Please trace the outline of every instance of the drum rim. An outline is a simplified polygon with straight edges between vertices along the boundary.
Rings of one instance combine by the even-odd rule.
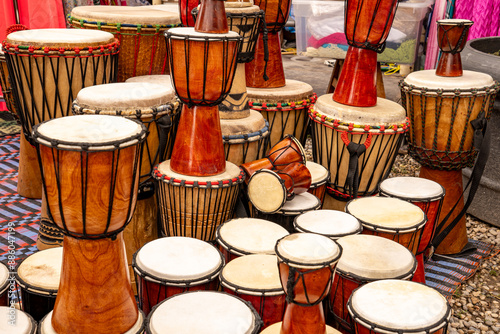
[[[300,233],[310,233],[319,234],[335,240],[339,239],[339,238],[347,236],[361,233],[363,229],[363,225],[361,223],[357,218],[353,216],[357,221],[358,221],[359,225],[354,231],[338,234],[330,234],[320,233],[316,231],[312,231],[299,225],[296,220],[303,214],[299,214],[301,215],[296,216],[293,221],[293,225],[294,229]],[[312,212],[314,211],[307,211],[303,213]]]
[[[312,195],[317,201],[316,205],[312,207],[306,209],[296,210],[289,210],[287,209],[286,211],[281,208],[277,211],[274,213],[278,213],[284,216],[294,216],[302,214],[311,211],[315,211],[321,208],[322,204],[320,199],[316,196],[308,192],[304,192],[304,193],[297,195],[300,196],[307,196]],[[296,195],[294,199],[298,198],[297,197]]]
[[[264,119],[265,123],[264,127],[261,129],[252,133],[235,135],[222,135],[224,145],[225,143],[230,145],[235,144],[242,144],[257,141],[270,136],[269,125],[268,121]]]
[[[320,166],[326,170],[327,171],[326,175],[327,174],[325,178],[320,180],[315,183],[312,182],[312,177],[311,179],[311,187],[310,185],[309,189],[315,189],[327,183],[328,183],[331,178],[331,173],[329,169],[320,164],[315,162],[316,161],[311,161],[307,160],[306,163],[306,168],[307,166],[307,162],[312,163],[313,163]],[[312,172],[311,175],[312,176]]]
[[[240,171],[239,175],[230,179],[226,179],[218,181],[204,181],[200,182],[196,181],[187,181],[168,176],[160,172],[158,168],[159,164],[158,164],[153,168],[152,175],[157,181],[167,184],[171,186],[192,188],[207,189],[214,189],[227,188],[241,184],[245,178],[245,172],[239,167]]]
[[[399,81],[399,86],[402,92],[405,93],[417,96],[448,98],[453,99],[459,97],[470,97],[475,96],[479,97],[492,95],[497,93],[500,89],[500,85],[499,81],[495,80],[492,85],[479,87],[470,89],[457,88],[453,89],[441,89],[422,87],[416,86],[412,84],[407,83],[404,78]]]
[[[249,178],[247,186],[247,194],[254,207],[259,211],[268,214],[272,214],[278,212],[286,202],[287,200],[287,190],[284,183],[284,180],[281,179],[277,173],[271,170],[267,169],[261,169],[257,171]],[[281,186],[283,191],[283,198],[280,205],[279,206],[276,210],[268,211],[263,211],[252,201],[249,190],[250,184],[250,183],[255,176],[259,177],[258,176],[263,173],[270,174],[276,178],[278,182]]]
[[[145,324],[146,322],[145,333],[148,334],[152,334],[154,333],[151,328],[151,320],[153,315],[157,309],[164,303],[173,298],[183,295],[195,293],[212,293],[223,294],[237,299],[245,304],[250,310],[253,316],[253,328],[250,334],[255,334],[259,333],[260,327],[262,326],[263,322],[260,316],[253,306],[250,302],[246,301],[240,297],[218,291],[189,291],[181,294],[177,294],[169,297],[165,299],[153,307],[149,313],[146,319]]]
[[[442,191],[443,192],[439,195],[426,197],[427,198],[407,197],[390,193],[388,190],[383,190],[382,191],[381,186],[384,181],[382,181],[379,185],[379,196],[397,198],[411,203],[418,202],[427,203],[436,201],[443,200],[446,194],[446,191],[444,187],[440,184],[436,182],[437,186],[438,184]]]
[[[126,24],[101,21],[90,21],[95,19],[85,18],[77,15],[73,15],[70,13],[67,17],[68,22],[71,26],[75,22],[80,24],[80,28],[84,25],[95,26],[99,27],[104,26],[108,28],[116,28],[118,34],[120,29],[131,30],[137,33],[137,29],[141,29],[153,30],[157,32],[161,30],[182,26],[182,23],[180,22],[172,24],[157,24],[153,25],[149,24],[134,24],[126,23]]]
[[[217,34],[201,33],[205,35],[199,36],[177,33],[171,29],[164,31],[164,35],[167,40],[184,40],[197,42],[240,42],[242,39],[241,35],[233,31],[229,31],[228,33],[224,34]],[[188,29],[191,31],[195,32],[194,28],[189,29],[189,28],[181,27],[179,29]]]
[[[29,332],[29,334],[35,334],[39,330],[39,326],[41,328],[38,324],[30,314],[24,311],[19,309],[14,309],[18,312],[22,312],[25,316],[26,315],[31,325]],[[3,307],[9,308],[9,306],[5,306]],[[43,320],[46,316],[43,316],[45,317],[41,319]],[[41,325],[41,320],[40,323]]]
[[[466,19],[441,19],[436,21],[437,24],[443,24],[459,26],[471,26],[474,22],[470,20]]]
[[[181,102],[175,95],[171,102],[166,103],[149,107],[139,108],[135,109],[119,108],[104,110],[95,108],[79,106],[76,99],[72,104],[72,111],[74,115],[79,115],[88,114],[118,116],[134,119],[146,120],[150,118],[156,119],[161,116],[169,114],[173,116],[177,115],[180,111]]]
[[[9,54],[10,56],[20,54],[36,55],[37,57],[44,56],[49,56],[53,57],[55,55],[63,56],[67,54],[77,58],[83,58],[93,56],[102,56],[117,55],[120,50],[120,44],[118,38],[113,38],[113,42],[94,47],[87,46],[79,47],[76,46],[72,47],[63,47],[65,48],[50,46],[23,45],[10,43],[5,40],[2,43],[4,54]]]
[[[8,289],[11,283],[9,281],[9,265],[4,263],[3,261],[0,261],[0,266],[4,266],[6,270],[7,274],[7,278],[4,283],[0,285],[0,295],[4,294]],[[17,270],[16,273],[17,275]]]

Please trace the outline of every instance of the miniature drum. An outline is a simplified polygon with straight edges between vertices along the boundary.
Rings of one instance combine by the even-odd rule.
[[[436,21],[437,25],[437,42],[442,54],[436,67],[436,74],[440,76],[453,77],[458,77],[463,75],[462,65],[460,53],[466,45],[468,32],[473,23],[473,21],[461,19],[444,19]]]
[[[49,217],[67,234],[75,237],[92,238],[104,238],[115,235],[121,231],[131,219],[136,204],[142,146],[146,138],[146,127],[137,121],[125,118],[105,115],[77,115],[50,120],[35,126],[33,132],[33,138],[38,144],[37,148],[42,166],[42,179],[48,204]]]
[[[415,282],[396,280],[382,280],[369,283],[361,287],[354,292],[348,302],[348,309],[356,324],[356,333],[362,334],[383,333],[393,334],[400,333],[424,333],[436,334],[446,333],[448,324],[451,317],[451,308],[447,301],[437,290]]]
[[[429,246],[434,236],[438,221],[445,193],[445,189],[438,183],[427,179],[415,177],[394,177],[384,180],[380,185],[380,196],[384,196],[397,198],[408,201],[422,209],[427,217],[427,223],[425,224],[417,251],[418,268],[414,280],[425,284],[425,279],[423,254]]]
[[[268,220],[274,222],[283,227],[290,233],[294,233],[293,222],[297,216],[306,212],[317,210],[321,207],[321,202],[317,197],[307,192],[295,196],[292,200],[288,201],[277,211],[273,214],[268,214],[261,212],[256,208],[254,208],[254,217]]]
[[[239,334],[254,334],[258,333],[262,322],[259,316],[251,305],[238,297],[219,292],[201,291],[189,292],[174,296],[167,299],[154,308],[148,317],[147,322],[146,333],[151,334],[173,333],[180,334],[204,333],[209,334],[230,333]]]
[[[9,288],[10,284],[9,279],[9,269],[7,265],[2,262],[0,262],[0,306],[10,306],[9,293]]]
[[[161,226],[163,234],[167,236],[186,236],[208,241],[215,239],[215,231],[220,224],[233,217],[234,210],[240,186],[244,179],[244,174],[240,168],[230,162],[226,162],[225,172],[215,176],[205,177],[199,177],[183,175],[173,172],[170,166],[171,159],[159,164],[153,171],[153,175],[158,182],[157,196],[159,201]]]
[[[353,107],[334,102],[330,93],[318,98],[317,103],[309,110],[309,116],[312,120],[313,150],[316,162],[328,168],[332,176],[328,188],[329,194],[339,201],[346,201],[356,196],[356,183],[358,196],[369,196],[378,192],[378,183],[389,175],[405,132],[409,129],[405,111],[399,104],[379,97],[376,106],[367,108]],[[349,164],[357,162],[357,171],[350,171]],[[353,185],[349,181],[350,177],[354,178]]]
[[[369,282],[378,280],[389,279],[397,279],[410,280],[414,275],[417,265],[415,257],[410,251],[401,245],[388,239],[375,236],[361,234],[348,236],[339,239],[338,242],[341,245],[343,252],[336,269],[336,273],[330,295],[329,302],[329,310],[333,315],[336,323],[341,329],[354,334],[354,323],[347,310],[347,302],[353,291],[359,287]]]
[[[244,163],[254,161],[262,158],[264,154],[264,149],[267,145],[267,141],[269,137],[269,124],[258,111],[250,110],[250,116],[239,119],[221,119],[221,126],[226,160],[233,163],[238,166]]]
[[[6,306],[0,306],[0,333],[19,334],[35,334],[37,331],[37,324],[35,320],[28,314],[20,310]]]
[[[52,325],[52,321],[53,311],[49,312],[40,322],[39,327],[39,334],[58,334],[54,329]],[[123,334],[140,334],[144,333],[145,323],[145,317],[142,311],[139,310],[137,320],[130,329]]]
[[[401,244],[410,250],[413,254],[417,253],[421,238],[424,226],[427,222],[427,218],[424,212],[418,206],[396,198],[384,197],[366,197],[352,200],[346,204],[346,212],[357,218],[363,226],[363,234],[375,235],[390,239]]]
[[[69,24],[75,28],[102,30],[113,34],[119,40],[121,49],[118,64],[118,82],[122,82],[131,77],[146,75],[168,73],[168,69],[166,49],[162,34],[170,28],[180,26],[179,12],[171,12],[162,6],[139,6],[131,7],[125,6],[121,7],[95,6],[81,6],[73,8],[68,18]]]
[[[272,147],[287,135],[292,135],[303,143],[305,139],[308,119],[307,114],[309,107],[315,103],[317,97],[312,88],[309,84],[300,81],[292,80],[286,80],[286,86],[279,88],[265,89],[253,88],[247,87],[250,108],[260,112],[269,123],[270,132],[271,132],[269,145]]]
[[[437,76],[434,70],[427,70],[410,73],[400,84],[402,100],[402,105],[406,108],[410,121],[411,126],[408,136],[409,154],[423,166],[441,170],[459,170],[473,165],[477,152],[473,147],[474,129],[469,122],[482,117],[489,119],[495,98],[500,86],[487,74],[469,71],[463,71],[463,75],[458,81],[456,77],[447,77]]]
[[[309,170],[312,178],[311,182],[311,186],[309,188],[308,192],[314,195],[320,199],[323,204],[326,193],[327,185],[330,181],[330,173],[328,169],[321,165],[311,161],[307,161],[306,166]]]
[[[277,224],[266,220],[253,218],[240,218],[227,221],[220,225],[216,232],[216,239],[220,249],[224,256],[227,263],[240,256],[254,254],[275,254],[274,248],[278,240],[289,234],[285,229]]]
[[[11,86],[11,82],[9,76],[8,69],[4,53],[0,45],[0,84],[3,95],[8,111],[17,119],[19,119]]]
[[[260,316],[263,322],[263,328],[282,320],[285,309],[285,294],[281,284],[280,278],[277,265],[277,259],[275,255],[255,254],[238,257],[226,264],[220,275],[220,280],[224,292],[235,295],[252,304]]]
[[[278,322],[264,329],[260,334],[280,334],[281,332],[282,322]],[[340,334],[342,333],[333,328],[327,325],[326,326],[326,330],[325,334]]]
[[[136,252],[133,259],[133,266],[136,278],[139,301],[139,306],[147,316],[154,306],[169,297],[186,291],[207,290],[217,290],[218,286],[217,278],[224,265],[224,259],[222,255],[213,245],[197,239],[181,237],[166,237],[149,242]]]
[[[22,310],[31,315],[36,321],[40,321],[43,317],[53,309],[59,286],[62,264],[63,251],[62,247],[57,247],[37,252],[27,257],[19,264],[16,275],[16,282],[20,291],[22,306]]]
[[[310,211],[297,216],[293,222],[294,229],[298,232],[305,233],[316,233],[330,238],[336,240],[345,236],[362,233],[362,224],[353,216],[344,212],[333,210],[317,210],[315,211]]]

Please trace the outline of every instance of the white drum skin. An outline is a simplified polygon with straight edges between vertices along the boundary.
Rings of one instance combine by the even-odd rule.
[[[294,227],[297,232],[317,233],[326,236],[335,240],[342,237],[354,234],[359,234],[362,230],[361,223],[353,216],[345,212],[334,210],[318,210],[306,212],[294,218]]]
[[[29,314],[17,309],[6,306],[0,306],[0,333],[11,334],[35,334],[37,330],[37,324],[33,318]]]

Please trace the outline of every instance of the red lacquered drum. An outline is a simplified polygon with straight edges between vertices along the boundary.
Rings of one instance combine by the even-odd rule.
[[[361,334],[373,334],[377,333],[390,334],[422,333],[437,334],[446,333],[451,315],[451,308],[446,299],[437,290],[416,282],[397,280],[382,280],[366,284],[355,291],[348,302],[349,312],[355,321],[356,333]]]
[[[308,233],[313,233],[320,234],[335,240],[342,237],[355,234],[359,234],[362,230],[361,223],[353,216],[345,212],[333,210],[317,210],[307,212],[295,217],[293,224],[294,227],[297,232]]]
[[[157,196],[159,201],[161,226],[163,234],[167,236],[186,236],[208,241],[215,239],[215,231],[220,224],[233,217],[234,210],[240,186],[244,179],[244,174],[239,167],[229,162],[225,164],[225,172],[218,175],[207,177],[190,176],[182,175],[172,171],[170,164],[171,160],[167,160],[156,166],[153,174],[158,182]]]
[[[357,218],[363,226],[362,234],[376,235],[393,240],[401,244],[410,250],[413,254],[417,253],[423,231],[423,228],[427,221],[426,215],[418,206],[399,199],[386,197],[365,197],[352,200],[346,204],[346,212]]]
[[[68,17],[69,24],[75,28],[99,30],[110,32],[119,40],[121,49],[118,64],[118,82],[122,82],[131,77],[137,76],[168,73],[168,67],[166,49],[163,37],[163,33],[170,28],[180,26],[179,12],[170,11],[165,6],[125,6],[121,7],[111,6],[79,6],[72,9],[71,13]]]
[[[221,254],[213,245],[197,239],[182,237],[166,237],[149,242],[135,253],[132,266],[137,277],[136,281],[139,300],[139,306],[147,316],[153,307],[168,297],[187,291],[204,290],[217,290],[218,286],[217,278],[224,264],[224,259]]]
[[[336,265],[342,253],[341,247],[331,239],[317,234],[305,233],[296,233],[285,237],[277,242],[276,249],[281,282],[287,296],[287,305],[281,329],[281,334],[296,333],[321,334],[326,333],[325,318],[321,302],[329,294]]]
[[[317,210],[321,207],[321,202],[317,197],[307,192],[295,196],[292,200],[286,201],[282,207],[273,214],[268,214],[260,211],[254,207],[253,214],[255,217],[272,221],[285,228],[289,233],[294,233],[293,222],[297,216],[306,212]]]
[[[31,315],[36,321],[40,321],[43,317],[53,309],[59,287],[62,264],[63,252],[63,247],[57,247],[37,252],[29,256],[19,263],[16,275],[16,282],[20,291],[22,310]]]
[[[10,282],[9,279],[9,269],[7,265],[6,265],[2,262],[0,262],[0,306],[10,306],[9,293]]]
[[[413,279],[415,281],[425,283],[424,260],[424,253],[429,246],[434,236],[435,230],[439,221],[439,216],[444,196],[445,196],[445,190],[441,185],[436,182],[422,178],[412,177],[395,177],[384,180],[380,185],[380,195],[384,196],[397,198],[408,201],[421,208],[427,216],[427,222],[424,227],[416,255],[418,263],[417,271]]]
[[[327,186],[330,181],[330,173],[328,169],[319,164],[315,163],[311,161],[307,161],[306,166],[309,170],[311,174],[312,179],[311,184],[308,191],[309,192],[319,198],[323,204],[326,193]]]
[[[285,229],[277,224],[266,220],[253,218],[240,218],[227,221],[218,227],[216,234],[216,239],[219,245],[219,248],[223,254],[227,263],[240,256],[252,254],[275,254],[275,246],[277,241],[283,237],[289,234]]]
[[[254,254],[252,255],[245,255],[235,259],[226,264],[220,275],[220,280],[224,292],[235,295],[252,304],[260,316],[263,322],[262,329],[282,320],[285,309],[285,294],[281,284],[277,264],[277,257],[274,255]]]
[[[20,310],[6,306],[0,306],[0,332],[8,334],[33,334],[37,333],[37,324],[35,320],[28,314]]]
[[[341,330],[350,333],[354,333],[354,323],[347,310],[347,302],[353,291],[357,288],[369,282],[378,280],[389,279],[401,279],[408,280],[412,278],[415,272],[417,264],[415,257],[410,251],[401,245],[388,239],[369,235],[352,235],[338,239],[338,243],[341,245],[343,252],[336,269],[336,273],[330,295],[329,302],[329,311],[333,313],[336,327]]]
[[[275,324],[274,324],[264,329],[260,334],[280,334],[281,332],[282,322],[280,322]],[[325,334],[339,334],[342,333],[338,331],[332,327],[326,325],[326,330]]]
[[[445,19],[437,21],[437,42],[442,54],[436,67],[436,74],[441,76],[454,77],[462,76],[463,73],[460,53],[466,45],[467,37],[469,29],[472,26],[473,22],[469,20],[459,19]]]
[[[148,317],[147,324],[146,333],[151,334],[166,334],[170,333],[183,334],[203,333],[210,334],[230,333],[233,334],[258,334],[262,321],[251,304],[242,300],[241,298],[220,292],[200,291],[196,292],[189,292],[173,296],[167,299],[155,307]]]

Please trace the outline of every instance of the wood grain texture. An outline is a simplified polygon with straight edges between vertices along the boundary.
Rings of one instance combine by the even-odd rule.
[[[179,2],[178,0],[180,14],[180,18],[182,23],[182,26],[187,27],[194,27],[195,23],[195,21],[192,14],[190,12],[200,4],[200,0],[180,0]]]
[[[246,76],[246,84],[248,87],[261,88],[276,88],[286,86],[285,78],[282,60],[280,39],[278,33],[268,33],[268,41],[269,59],[267,63],[267,68],[264,58],[264,43],[262,37],[262,33],[260,33],[256,43],[254,59],[250,62],[245,64]],[[265,73],[269,78],[267,81],[263,78]]]
[[[23,131],[21,131],[20,140],[20,149],[19,162],[18,177],[17,190],[19,195],[27,198],[40,199],[42,196],[42,180],[40,171],[40,167],[36,150],[26,139]]]
[[[123,237],[120,233],[114,241],[110,238],[95,240],[76,239],[66,236],[64,240],[63,265],[61,275],[61,280],[52,319],[52,325],[57,334],[76,334],[80,333],[111,334],[123,334],[134,325],[138,317],[138,310],[133,293],[131,289],[123,241]]]
[[[224,1],[220,0],[202,0],[198,16],[196,20],[195,27],[195,31],[199,32],[208,33],[226,33],[229,31],[228,26],[224,3]]]
[[[302,163],[295,162],[290,164],[281,170],[277,172],[278,176],[285,181],[285,186],[290,197],[292,193],[295,194],[300,194],[306,192],[309,188],[311,184],[311,174],[308,168]]]
[[[470,25],[462,25],[439,23],[437,25],[437,40],[439,48],[443,51],[440,59],[436,68],[436,76],[455,77],[462,76],[463,73],[460,52],[465,46]],[[457,53],[450,53],[453,51],[457,51]]]

